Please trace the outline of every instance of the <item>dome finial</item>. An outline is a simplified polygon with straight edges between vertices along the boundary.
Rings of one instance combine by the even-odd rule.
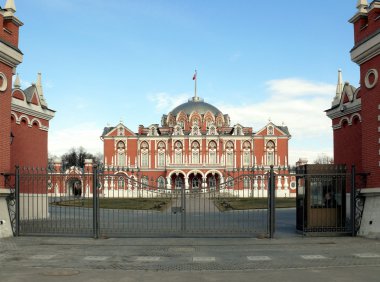
[[[194,96],[192,100],[195,101],[199,101],[199,97],[197,95],[197,71],[195,68],[195,72],[193,76],[193,79],[195,83],[194,94]]]

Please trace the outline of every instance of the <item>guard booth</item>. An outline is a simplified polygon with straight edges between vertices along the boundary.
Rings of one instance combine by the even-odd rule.
[[[304,165],[297,167],[296,175],[297,179],[297,197],[296,201],[297,219],[297,230],[305,234],[308,233],[351,233],[350,219],[345,216],[350,213],[346,209],[349,202],[346,198],[346,184],[349,179],[347,176],[345,165]]]

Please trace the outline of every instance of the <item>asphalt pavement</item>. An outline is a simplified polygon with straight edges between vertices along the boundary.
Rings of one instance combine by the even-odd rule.
[[[380,240],[355,237],[305,237],[295,232],[294,210],[281,210],[277,219],[277,231],[274,239],[269,239],[257,237],[253,238],[106,238],[98,239],[70,237],[21,237],[0,239],[0,282],[27,281],[68,281],[72,282],[83,281],[192,281],[305,281],[309,282],[346,281],[380,281]]]

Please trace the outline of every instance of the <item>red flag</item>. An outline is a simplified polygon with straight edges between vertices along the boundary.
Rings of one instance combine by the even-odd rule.
[[[195,72],[193,78],[193,80],[196,80],[197,72]]]

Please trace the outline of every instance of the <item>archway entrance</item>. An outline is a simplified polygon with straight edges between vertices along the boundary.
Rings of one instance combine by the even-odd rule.
[[[79,178],[75,177],[71,178],[66,181],[66,195],[68,196],[81,197],[83,192],[82,189],[82,182]]]

